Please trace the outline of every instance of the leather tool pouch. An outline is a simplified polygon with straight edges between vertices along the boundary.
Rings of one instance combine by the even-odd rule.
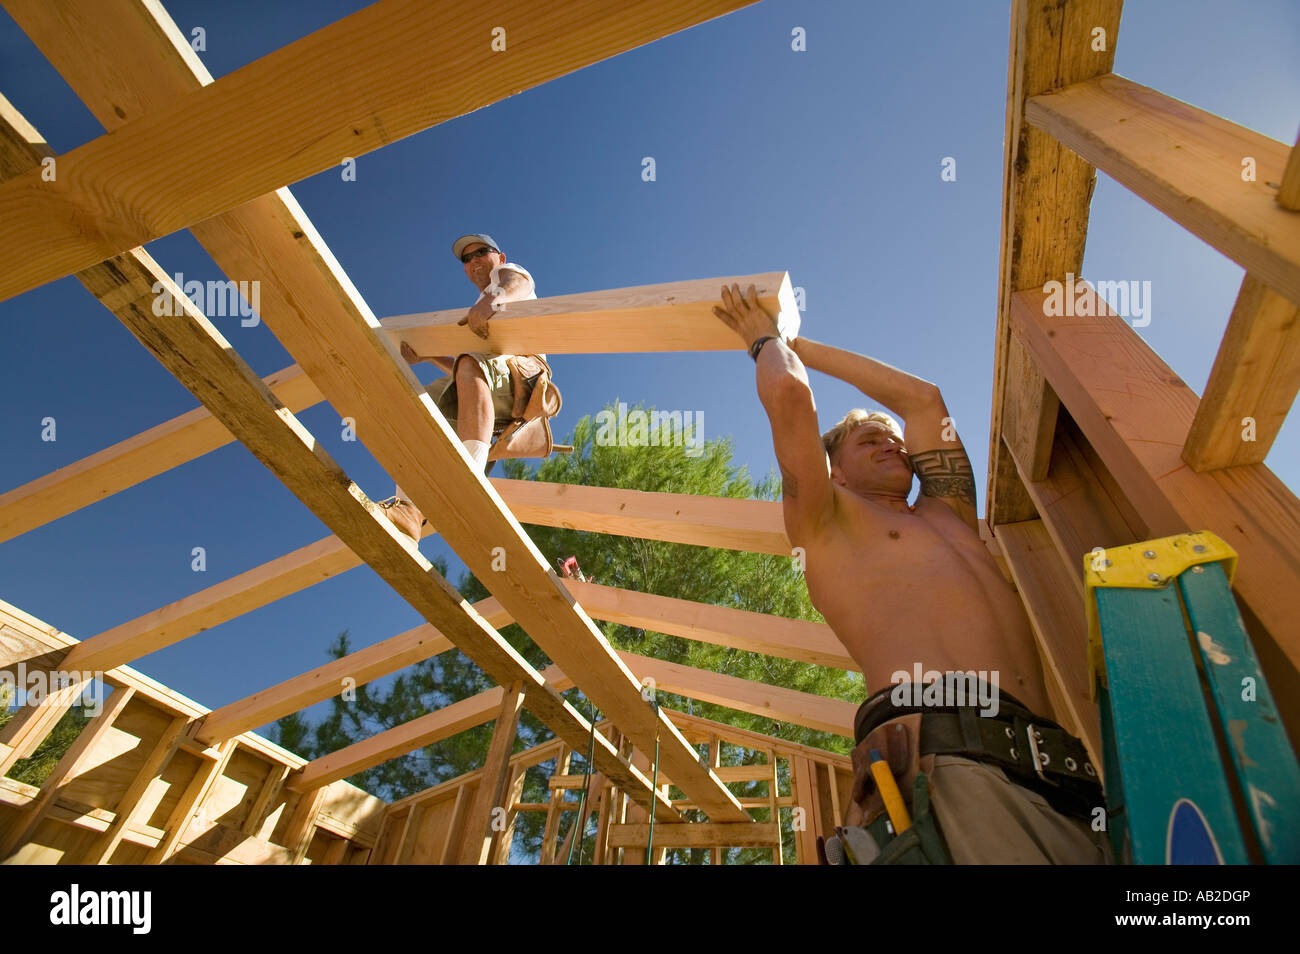
[[[866,828],[878,845],[883,845],[881,853],[871,864],[953,864],[930,804],[927,774],[933,771],[934,755],[920,755],[920,736],[921,714],[917,713],[891,720],[872,731],[851,753],[854,771],[853,802],[846,815],[845,825]],[[870,752],[874,749],[881,753],[898,785],[900,792],[912,792],[911,816],[913,825],[900,835],[892,834],[886,826],[887,816],[883,800],[870,771]]]
[[[512,421],[495,441],[489,453],[489,460],[509,458],[544,458],[552,452],[554,442],[548,420],[557,414],[562,406],[562,398],[559,390],[551,379],[551,371],[547,362],[537,355],[508,356],[507,363],[510,368],[514,402],[512,412]]]
[[[891,836],[885,826],[886,816],[882,816],[867,828],[878,844],[884,844],[880,854],[872,865],[953,865],[951,857],[930,805],[927,774],[918,771],[913,784],[912,825],[901,834]]]

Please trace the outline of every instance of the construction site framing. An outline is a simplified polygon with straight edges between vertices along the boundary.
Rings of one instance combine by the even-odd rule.
[[[644,864],[653,813],[654,861],[673,848],[769,848],[779,864],[783,824],[793,828],[797,862],[816,863],[816,839],[840,823],[853,783],[848,757],[646,704],[647,680],[669,693],[850,737],[854,704],[613,650],[593,619],[855,672],[857,667],[827,626],[558,578],[520,524],[533,524],[790,556],[778,503],[493,479],[476,474],[455,435],[397,353],[397,340],[416,341],[416,351],[454,355],[478,342],[454,324],[462,311],[377,320],[285,186],[399,138],[745,5],[742,0],[674,0],[615,11],[595,0],[519,0],[511,5],[511,57],[485,65],[489,45],[468,40],[491,27],[460,9],[453,21],[436,4],[383,0],[215,81],[155,0],[0,2],[109,132],[58,158],[60,176],[42,177],[42,161],[54,154],[31,123],[0,99],[0,300],[74,273],[203,406],[0,496],[0,542],[75,511],[238,439],[333,532],[331,536],[98,634],[75,638],[0,602],[0,669],[98,674],[113,691],[40,787],[0,777],[0,856],[12,863],[503,864],[520,812],[545,812],[542,863],[564,863],[569,841],[560,839],[565,812],[580,812],[569,837],[596,818],[594,861]],[[1032,622],[1057,721],[1083,739],[1101,765],[1098,717],[1085,660],[1083,557],[1096,550],[1186,531],[1213,530],[1240,555],[1233,591],[1292,740],[1300,738],[1300,503],[1262,462],[1300,388],[1300,151],[1113,74],[1120,0],[1064,0],[1050,5],[1013,0],[1006,114],[1004,202],[986,517],[980,532]],[[1247,270],[1205,392],[1200,398],[1100,300],[1096,315],[1082,319],[1053,318],[1046,283],[1079,277],[1097,169],[1113,178]],[[205,709],[129,667],[135,659],[365,563],[426,619],[425,624],[215,710]],[[743,346],[710,312],[722,282],[755,283],[786,332],[799,319],[785,273],[706,279],[558,297],[514,307],[493,321],[493,344],[501,351],[628,352],[739,349]],[[343,676],[359,685],[458,647],[499,685],[321,758],[306,762],[251,730],[338,694]],[[140,246],[187,227],[231,279],[259,281],[262,319],[297,363],[261,380]],[[357,422],[357,435],[493,597],[470,606],[333,461],[293,415],[322,401]],[[483,768],[389,805],[344,779],[474,726],[495,722]],[[24,707],[0,731],[0,776],[33,754],[85,685],[72,683]],[[497,632],[517,621],[555,664],[539,673]],[[524,706],[554,733],[554,739],[513,754]],[[550,764],[549,799],[520,801],[527,769]],[[604,715],[595,729],[560,693],[576,685]],[[160,321],[152,307],[158,282],[184,307]],[[594,745],[591,780],[569,772],[571,758]],[[729,786],[766,782],[763,796],[738,796]],[[726,745],[743,749],[742,765],[727,765]],[[503,547],[509,573],[490,572]],[[1243,156],[1254,158],[1257,174],[1241,176]]]

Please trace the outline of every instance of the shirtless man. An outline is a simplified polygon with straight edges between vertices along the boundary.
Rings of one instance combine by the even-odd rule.
[[[782,480],[784,520],[790,543],[803,549],[809,596],[861,669],[872,695],[858,715],[855,759],[855,825],[872,821],[874,786],[865,768],[870,748],[884,751],[908,799],[918,764],[930,779],[932,804],[954,860],[959,863],[1098,862],[1106,859],[1105,841],[1083,819],[1104,802],[1082,745],[1041,714],[1050,711],[1031,628],[1016,591],[1006,581],[979,535],[973,472],[938,386],[872,359],[802,338],[785,343],[751,286],[747,296],[732,285],[714,313],[742,337],[756,361],[758,393],[768,415]],[[975,672],[1002,691],[997,705],[977,710],[978,722],[945,697],[942,712],[927,713],[911,676],[916,672]],[[821,437],[806,367],[843,379],[905,420],[903,433],[889,414],[855,411]],[[1029,754],[1026,724],[1036,730],[1035,746],[1049,745],[1047,766],[1076,765],[1066,778],[1034,772]],[[916,689],[912,707],[898,705],[900,689]],[[914,473],[921,481],[916,505],[908,504]],[[920,739],[922,715],[931,722]],[[1026,813],[1039,821],[1025,827]],[[956,740],[939,741],[951,730]]]

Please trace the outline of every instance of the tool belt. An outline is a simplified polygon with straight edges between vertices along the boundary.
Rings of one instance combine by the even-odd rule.
[[[884,809],[869,770],[869,750],[876,749],[885,757],[902,791],[911,785],[918,771],[932,772],[934,755],[954,755],[1002,768],[1012,782],[1039,793],[1056,812],[1089,822],[1095,807],[1105,803],[1098,776],[1081,741],[1050,720],[1036,715],[1007,693],[999,692],[997,715],[982,715],[980,706],[898,706],[891,700],[897,686],[878,691],[862,705],[855,720],[853,805],[872,821]],[[864,820],[845,820],[849,824],[864,824]]]
[[[930,807],[928,779],[925,772],[919,770],[914,779],[910,826],[900,834],[894,832],[887,817],[883,814],[866,827],[838,827],[834,836],[828,840],[821,854],[826,864],[871,865],[907,865],[954,864],[937,819]]]
[[[551,379],[551,370],[547,361],[539,355],[515,355],[507,357],[514,397],[511,422],[505,426],[489,451],[488,460],[515,458],[545,458],[552,452],[554,445],[549,419],[557,414],[562,406],[562,398],[559,390]]]

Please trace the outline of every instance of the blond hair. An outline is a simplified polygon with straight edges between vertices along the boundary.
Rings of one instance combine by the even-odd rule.
[[[821,436],[822,444],[832,463],[840,445],[848,434],[858,426],[868,423],[877,423],[886,427],[901,443],[903,438],[899,424],[892,416],[880,411],[868,411],[858,408],[849,411],[840,422]]]

